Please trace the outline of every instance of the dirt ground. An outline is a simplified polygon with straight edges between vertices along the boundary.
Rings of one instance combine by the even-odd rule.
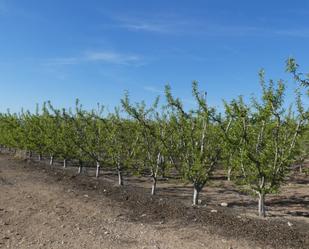
[[[211,187],[205,190],[201,198],[203,202],[200,208],[190,208],[191,190],[188,186],[176,184],[172,181],[159,183],[158,196],[153,197],[149,195],[149,183],[142,178],[126,178],[126,186],[120,188],[115,185],[115,176],[111,174],[104,174],[99,180],[86,175],[92,175],[91,171],[77,177],[75,168],[64,170],[57,166],[52,169],[48,166],[41,163],[18,161],[6,155],[0,155],[0,248],[151,248],[225,248],[309,248],[309,224],[307,216],[308,208],[308,186],[307,179],[294,177],[289,185],[284,186],[282,194],[270,197],[268,204],[272,206],[269,210],[270,217],[263,219],[257,218],[254,213],[256,204],[254,200],[239,191],[230,183],[214,180]],[[229,207],[219,207],[222,201],[229,203]]]

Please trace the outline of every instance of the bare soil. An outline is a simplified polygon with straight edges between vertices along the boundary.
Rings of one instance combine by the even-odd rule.
[[[63,170],[58,166],[51,168],[47,164],[16,160],[7,155],[0,155],[0,248],[156,248],[240,248],[309,248],[309,224],[307,216],[309,196],[308,179],[304,176],[293,175],[281,194],[270,196],[267,200],[269,215],[266,219],[260,219],[255,214],[255,200],[238,190],[233,184],[223,180],[221,174],[217,175],[201,195],[202,205],[196,208],[190,206],[191,196],[191,187],[172,180],[159,182],[158,196],[151,197],[148,179],[129,176],[125,178],[126,184],[123,188],[116,185],[116,175],[106,172],[98,179],[93,178],[93,170],[88,170],[82,175],[76,175],[76,167]],[[229,203],[228,207],[219,206],[222,201]]]

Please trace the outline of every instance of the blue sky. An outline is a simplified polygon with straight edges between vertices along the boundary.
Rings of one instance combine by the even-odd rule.
[[[198,80],[202,89],[208,91],[209,101],[212,105],[220,106],[222,98],[229,100],[241,94],[246,96],[259,91],[257,72],[261,67],[265,68],[267,77],[287,79],[291,78],[284,72],[284,62],[288,56],[295,56],[304,72],[309,72],[309,1],[301,0],[292,2],[284,0],[276,1],[219,0],[215,1],[201,0],[164,0],[149,1],[143,0],[43,0],[0,0],[0,112],[9,108],[13,111],[19,111],[21,107],[34,110],[35,104],[49,99],[57,106],[72,106],[78,97],[87,108],[94,107],[98,101],[111,108],[118,103],[125,90],[129,91],[133,101],[145,100],[150,101],[157,95],[162,93],[165,84],[169,83],[172,87],[174,94],[182,98],[187,107],[192,106],[191,85],[192,80]]]

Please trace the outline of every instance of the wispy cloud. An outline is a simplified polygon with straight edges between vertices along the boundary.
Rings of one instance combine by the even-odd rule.
[[[157,33],[168,34],[175,34],[180,32],[180,30],[178,30],[178,27],[174,25],[165,23],[158,23],[146,21],[141,21],[143,20],[138,21],[134,20],[136,21],[126,21],[119,25],[119,27],[124,28],[130,31],[136,31],[136,32],[140,31]]]
[[[142,88],[146,91],[158,94],[162,94],[165,92],[163,90],[159,90],[159,89],[153,86],[145,86]]]
[[[169,16],[162,15],[154,17],[142,17],[139,15],[133,17],[126,15],[112,15],[107,16],[115,23],[111,26],[114,28],[116,27],[123,29],[134,32],[146,32],[162,34],[181,34],[189,30],[186,29],[192,26],[192,20],[188,20],[184,18],[183,19],[173,16],[167,15]]]
[[[122,64],[126,65],[133,64],[140,62],[141,62],[142,58],[138,55],[126,54],[117,53],[108,51],[105,51],[101,52],[87,52],[84,58],[87,61],[98,61],[117,64]]]
[[[112,28],[116,28],[125,29],[132,32],[146,32],[155,34],[174,35],[194,35],[208,37],[269,37],[273,36],[298,37],[309,37],[309,29],[306,27],[302,29],[299,27],[296,29],[284,27],[280,29],[280,27],[268,27],[264,25],[254,24],[238,24],[220,23],[205,19],[197,18],[188,18],[181,16],[174,16],[164,15],[148,17],[137,15],[133,17],[126,15],[115,15],[113,16],[109,16],[113,21]]]
[[[293,37],[308,38],[309,36],[309,29],[287,29],[285,30],[279,30],[275,31],[275,34],[280,36]]]
[[[167,34],[174,35],[199,35],[213,37],[225,37],[250,36],[269,37],[273,36],[296,37],[301,37],[305,38],[309,37],[309,28],[300,29],[284,28],[286,29],[274,28],[276,27],[270,28],[257,26],[243,25],[213,24],[215,23],[201,24],[203,22],[194,22],[194,21],[166,23],[149,23],[140,21],[142,22],[136,24],[132,23],[126,23],[121,26],[128,29],[128,30]]]
[[[172,35],[192,35],[215,36],[245,36],[262,33],[263,29],[252,26],[236,26],[230,25],[216,24],[200,20],[188,20],[184,21],[175,19],[161,18],[161,20],[157,20],[121,18],[117,20],[119,22],[117,26],[123,29],[134,32],[144,32],[161,34]]]
[[[283,13],[285,15],[289,14],[298,15],[298,16],[300,15],[309,16],[309,10],[306,8],[287,8],[289,9],[285,9]]]
[[[142,57],[142,56],[134,54],[125,54],[117,52],[111,51],[95,51],[97,52],[92,51],[90,52],[88,51],[79,56],[75,57],[50,58],[45,61],[45,64],[50,65],[72,65],[84,63],[91,63],[89,62],[98,63],[104,63],[120,65],[134,66],[138,66],[143,65],[144,61]]]

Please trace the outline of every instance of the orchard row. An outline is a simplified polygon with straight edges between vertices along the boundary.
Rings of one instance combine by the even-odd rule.
[[[220,165],[225,165],[229,177],[258,197],[258,210],[260,216],[265,216],[265,196],[278,190],[291,169],[291,165],[296,161],[307,156],[306,143],[303,138],[308,119],[307,112],[302,105],[300,91],[296,92],[292,108],[285,108],[285,86],[282,81],[265,83],[264,74],[261,70],[260,77],[262,91],[260,100],[254,98],[247,104],[242,97],[224,103],[224,113],[219,113],[207,103],[206,94],[199,91],[197,82],[193,82],[192,91],[197,107],[187,110],[180,99],[174,97],[169,86],[165,87],[166,105],[160,105],[158,97],[150,107],[143,102],[132,104],[127,93],[121,101],[121,108],[116,108],[114,112],[105,114],[103,106],[99,105],[93,110],[87,112],[77,100],[75,109],[55,109],[49,101],[34,113],[23,111],[17,114],[6,113],[0,114],[0,143],[3,147],[27,151],[30,158],[35,152],[38,156],[49,155],[52,166],[54,158],[62,159],[64,168],[69,160],[79,160],[79,173],[86,162],[96,165],[96,178],[106,165],[113,165],[119,176],[119,185],[123,185],[123,170],[135,174],[147,174],[152,180],[151,195],[155,194],[158,177],[176,170],[182,178],[193,185],[193,204],[197,205],[200,192],[207,184],[215,169]],[[288,69],[293,75],[295,80],[306,87],[309,82],[297,73],[297,64],[291,58],[288,62]]]

